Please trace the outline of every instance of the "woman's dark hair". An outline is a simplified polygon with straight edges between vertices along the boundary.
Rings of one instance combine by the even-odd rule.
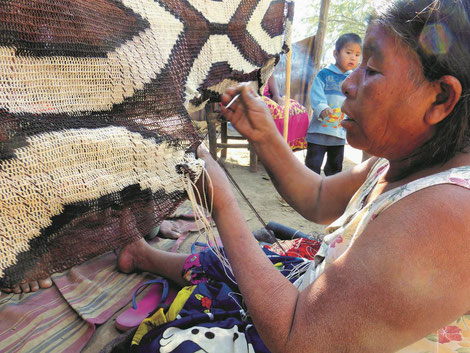
[[[421,147],[411,159],[411,167],[416,170],[432,165],[448,162],[456,153],[464,151],[470,144],[470,0],[397,0],[390,4],[383,13],[376,14],[372,17],[371,22],[386,27],[405,42],[412,49],[417,53],[421,61],[424,77],[431,82],[445,75],[451,75],[458,79],[462,86],[462,96],[451,113],[436,126],[435,133],[431,139]]]
[[[362,46],[362,41],[360,37],[360,36],[355,33],[345,33],[347,34],[342,34],[337,40],[335,44],[335,50],[339,53],[344,46],[349,43],[356,43]]]

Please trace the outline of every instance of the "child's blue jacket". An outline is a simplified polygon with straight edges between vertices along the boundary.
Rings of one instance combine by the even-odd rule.
[[[312,134],[316,135],[321,134],[335,137],[341,139],[345,139],[345,130],[339,125],[344,116],[340,109],[345,98],[341,90],[341,86],[346,77],[353,71],[348,71],[344,73],[334,64],[331,64],[319,72],[314,80],[310,95],[310,101],[313,112],[312,118],[308,130],[307,137],[307,141],[312,142]],[[323,120],[319,120],[319,116],[322,111],[329,107],[334,111],[334,115],[327,117]]]

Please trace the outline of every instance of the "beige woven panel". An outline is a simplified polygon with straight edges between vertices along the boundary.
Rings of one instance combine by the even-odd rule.
[[[0,288],[20,281],[42,278],[146,235],[178,206],[185,198],[182,170],[188,170],[195,181],[202,171],[202,164],[196,160],[194,151],[200,140],[187,114],[201,109],[207,101],[217,101],[228,86],[247,81],[261,86],[272,71],[274,63],[282,51],[286,35],[288,4],[282,1],[252,0],[247,1],[155,0],[3,0],[0,4]]]

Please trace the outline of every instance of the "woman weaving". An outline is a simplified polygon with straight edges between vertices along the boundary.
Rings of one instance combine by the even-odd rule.
[[[363,63],[343,83],[343,92],[347,97],[342,110],[350,117],[343,122],[349,144],[377,157],[337,175],[323,178],[309,170],[296,159],[277,131],[265,105],[257,94],[246,86],[227,90],[221,101],[226,104],[239,92],[242,96],[228,109],[222,108],[223,115],[253,144],[282,196],[302,215],[315,222],[325,224],[332,222],[314,263],[293,283],[286,279],[259,247],[245,223],[223,172],[205,151],[200,151],[212,180],[213,214],[237,283],[259,336],[270,352],[396,352],[455,351],[470,344],[470,332],[463,316],[470,311],[470,158],[468,151],[470,126],[470,41],[470,2],[466,0],[397,0],[384,12],[372,18],[365,38]],[[154,272],[186,285],[196,277],[207,275],[190,269],[189,260],[183,255],[160,252],[139,241],[124,249],[118,263],[125,272],[140,269]],[[143,351],[177,337],[179,327],[153,336],[153,341],[144,339],[138,347]],[[200,261],[199,271],[210,271],[205,255]],[[198,328],[188,332],[196,335],[202,331]]]

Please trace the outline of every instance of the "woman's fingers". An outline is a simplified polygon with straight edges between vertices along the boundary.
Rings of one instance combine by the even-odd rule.
[[[236,104],[240,97],[239,97],[243,89],[247,85],[239,85],[235,87],[230,87],[226,89],[225,93],[221,95],[221,107],[226,108],[230,103],[230,108],[234,105]],[[235,100],[233,99],[237,97]]]
[[[227,120],[232,122],[237,121],[243,117],[248,118],[249,120],[250,108],[250,97],[246,95],[249,88],[248,86],[239,86],[234,89],[227,89],[226,93],[222,97],[221,108],[221,112],[227,119]]]
[[[207,162],[207,160],[212,159],[213,159],[207,147],[204,143],[201,143],[197,148],[196,153],[197,157]]]
[[[246,84],[242,84],[234,88],[228,88],[225,93],[221,97],[221,108],[225,111],[232,111],[234,112],[238,110],[241,105],[245,106],[248,104],[247,99],[249,96],[254,97],[252,96],[257,95],[254,89],[250,86]]]
[[[222,97],[222,101],[220,105],[220,111],[223,116],[229,121],[233,121],[232,120],[235,116],[236,112],[238,112],[241,99],[239,95],[237,99],[233,100],[238,95],[231,96],[233,95],[224,94]],[[232,102],[231,104],[229,103]]]
[[[225,94],[221,97],[221,112],[232,124],[238,131],[243,136],[252,142],[256,143],[268,138],[267,136],[277,129],[276,128],[268,108],[265,103],[253,87],[246,85],[241,85],[235,88],[231,88],[227,89]],[[238,95],[237,99],[233,100]]]

